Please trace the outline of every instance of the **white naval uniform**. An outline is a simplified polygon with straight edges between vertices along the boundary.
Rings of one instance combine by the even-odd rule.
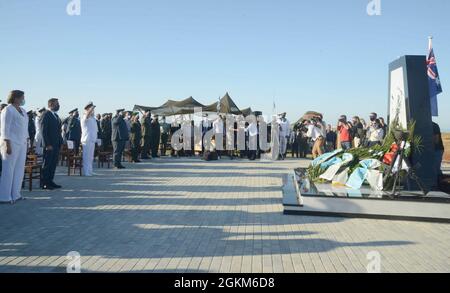
[[[224,144],[223,140],[224,134],[224,123],[222,119],[221,118],[217,118],[213,123],[214,137],[215,137],[216,149],[220,151],[224,150]]]
[[[251,122],[245,129],[245,130],[248,134],[249,137],[248,142],[248,150],[257,150],[257,143],[258,127],[257,122]]]
[[[24,174],[29,135],[28,132],[28,116],[26,110],[21,108],[22,113],[21,115],[13,105],[9,105],[2,111],[1,118],[1,136],[0,140],[1,144],[2,164],[2,174],[0,182],[0,202],[8,202],[15,201],[21,198],[20,190],[21,190]],[[6,140],[10,141],[12,154],[8,155],[7,152]]]
[[[286,119],[282,120],[281,118],[277,120],[277,122],[280,128],[279,137],[279,144],[280,142],[279,149],[279,154],[283,155],[286,153],[287,147],[287,142],[288,138],[290,135],[290,124],[288,120]]]
[[[83,151],[82,159],[83,165],[83,176],[93,176],[93,164],[95,147],[98,136],[98,130],[97,121],[93,115],[88,118],[85,114],[81,120],[82,135],[81,140]]]
[[[41,121],[42,117],[40,116],[35,118],[35,123],[36,132],[35,137],[35,153],[38,155],[43,155],[43,138],[42,134]]]

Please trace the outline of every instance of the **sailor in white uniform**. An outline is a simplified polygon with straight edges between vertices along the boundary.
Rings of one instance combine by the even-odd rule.
[[[290,125],[289,120],[286,119],[286,113],[282,113],[277,121],[277,123],[279,126],[279,150],[280,158],[284,160],[287,148],[287,143],[290,136]]]
[[[82,134],[81,141],[83,149],[82,161],[83,165],[83,172],[84,176],[89,176],[89,177],[94,175],[93,170],[93,165],[95,146],[97,141],[98,129],[97,123],[94,112],[95,108],[94,104],[91,102],[84,108],[85,112],[82,118],[81,122]]]
[[[8,106],[4,108],[1,114],[1,135],[0,139],[2,159],[2,173],[0,183],[0,203],[14,203],[22,198],[20,193],[23,181],[28,143],[29,134],[28,133],[28,117],[27,112],[23,107],[25,103],[25,96],[23,91],[15,90],[8,95]]]
[[[45,111],[47,109],[43,108],[42,108],[37,111],[37,116],[35,120],[35,126],[36,130],[35,139],[35,153],[38,155],[42,156],[43,154],[43,145],[44,147],[42,132],[42,124],[41,126],[42,115]]]

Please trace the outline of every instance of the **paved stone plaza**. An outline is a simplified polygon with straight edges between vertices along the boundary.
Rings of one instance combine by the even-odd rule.
[[[24,194],[29,199],[13,205],[0,205],[0,272],[66,272],[68,251],[80,252],[82,272],[267,272],[366,272],[368,252],[376,251],[381,254],[381,272],[450,272],[450,224],[445,224],[376,220],[286,216],[282,214],[282,176],[299,165],[306,165],[307,161],[260,162],[234,161],[205,162],[197,160],[167,158],[131,166],[123,171],[103,169],[96,170],[98,176],[90,178],[65,176],[66,168],[60,168],[56,181],[64,186],[63,190],[51,192],[38,190]]]

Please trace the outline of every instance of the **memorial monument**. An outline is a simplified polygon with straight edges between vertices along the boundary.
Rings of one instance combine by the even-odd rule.
[[[346,151],[340,150],[326,154],[313,161],[308,169],[302,168],[297,169],[284,179],[283,196],[284,214],[377,218],[428,221],[450,222],[450,195],[436,191],[437,183],[437,174],[433,167],[434,150],[431,108],[426,60],[426,56],[403,56],[389,64],[388,118],[391,130],[383,145],[369,148],[359,148]],[[403,166],[400,158],[406,159]],[[395,180],[400,183],[398,188]]]

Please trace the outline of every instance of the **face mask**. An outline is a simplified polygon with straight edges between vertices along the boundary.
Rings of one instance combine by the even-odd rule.
[[[21,102],[21,105],[22,107],[25,106],[26,102],[24,98]]]
[[[58,112],[60,109],[60,105],[56,105],[58,106],[55,106],[53,110],[54,112]]]

